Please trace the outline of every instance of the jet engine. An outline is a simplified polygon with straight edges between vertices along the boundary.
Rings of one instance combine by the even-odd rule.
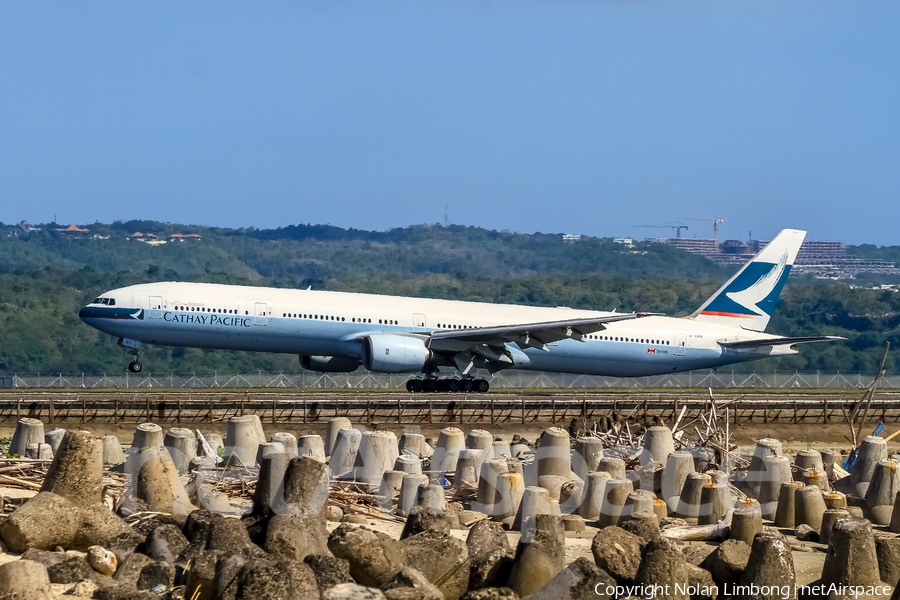
[[[317,356],[301,355],[300,360],[301,366],[306,370],[321,372],[353,372],[359,367],[360,361],[354,357],[326,356]]]
[[[415,337],[390,334],[374,334],[366,337],[363,344],[363,364],[369,371],[389,373],[408,373],[421,372],[433,358],[432,350],[426,348],[423,339]]]

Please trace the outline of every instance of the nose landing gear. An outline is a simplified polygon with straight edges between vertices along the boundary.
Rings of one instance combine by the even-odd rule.
[[[125,347],[128,354],[133,357],[128,367],[128,370],[133,373],[140,373],[142,370],[142,366],[139,360],[139,349],[141,344],[140,341],[124,338],[120,338],[118,344]]]

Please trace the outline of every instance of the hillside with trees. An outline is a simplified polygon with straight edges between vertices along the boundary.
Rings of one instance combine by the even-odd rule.
[[[41,225],[39,231],[19,231],[0,225],[0,374],[73,373],[119,373],[127,367],[126,357],[116,340],[81,323],[78,309],[105,290],[138,283],[175,280],[347,291],[605,310],[661,312],[672,315],[689,315],[733,273],[706,260],[662,244],[638,243],[632,248],[604,237],[565,242],[560,234],[520,234],[459,226],[422,225],[382,232],[343,229],[320,225],[294,225],[272,230],[211,228],[145,221],[87,225],[87,233],[62,233],[55,224]],[[895,346],[900,338],[900,294],[867,280],[866,285],[793,277],[785,289],[769,330],[788,335],[843,335],[848,342],[805,346],[799,355],[736,366],[744,370],[872,372],[887,340]],[[300,370],[296,356],[154,347],[141,351],[145,370],[158,373],[195,373]],[[896,248],[851,247],[860,255],[895,256]]]

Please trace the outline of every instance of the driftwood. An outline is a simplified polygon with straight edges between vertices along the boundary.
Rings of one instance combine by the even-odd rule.
[[[685,526],[669,528],[661,531],[660,534],[664,537],[686,541],[700,541],[720,539],[724,539],[730,530],[734,509],[730,509],[719,523],[708,525]]]

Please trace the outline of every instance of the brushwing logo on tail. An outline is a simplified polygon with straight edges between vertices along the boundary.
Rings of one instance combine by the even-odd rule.
[[[747,267],[722,294],[718,295],[700,314],[707,315],[742,318],[757,318],[771,315],[791,268],[788,262],[788,254],[786,250],[777,263],[764,263],[758,262],[750,263]]]

